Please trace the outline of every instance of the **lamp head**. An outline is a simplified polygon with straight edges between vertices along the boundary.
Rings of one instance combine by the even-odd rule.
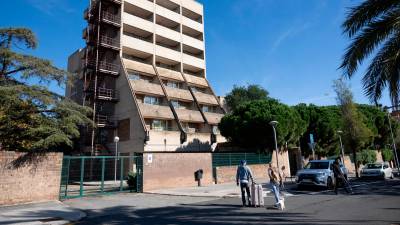
[[[270,121],[269,124],[274,127],[278,124],[278,121]]]
[[[114,141],[115,143],[119,142],[119,137],[117,136],[114,137]]]

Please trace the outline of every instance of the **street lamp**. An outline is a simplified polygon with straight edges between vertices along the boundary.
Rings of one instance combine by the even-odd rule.
[[[342,163],[344,163],[344,150],[342,142],[341,135],[343,132],[344,131],[338,130],[337,132],[339,136],[341,151],[342,159]]]
[[[118,147],[119,137],[117,136],[114,137],[115,149],[115,174],[114,179],[116,184],[117,171],[117,167],[118,151]]]
[[[394,159],[397,169],[398,173],[399,171],[399,163],[397,153],[396,145],[394,137],[392,128],[391,124],[391,120],[390,116],[389,111],[387,111],[387,115],[390,129],[392,141],[393,143],[393,149],[395,160]]]
[[[276,152],[276,154],[277,166],[279,172],[279,167],[278,152],[277,140],[276,133],[276,127],[278,124],[278,122],[276,121],[271,121],[268,123],[272,126],[274,135],[275,146]]]

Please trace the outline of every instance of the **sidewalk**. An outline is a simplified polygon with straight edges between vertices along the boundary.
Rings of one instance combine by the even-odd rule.
[[[45,224],[52,225],[65,224],[73,221],[77,221],[86,216],[86,214],[80,210],[74,209],[60,202],[56,201],[51,201],[53,202],[48,202],[29,204],[10,206],[0,207],[0,225],[11,224],[34,225],[41,225]]]
[[[231,198],[240,198],[241,196],[240,190],[236,183],[227,183],[223,184],[214,184],[206,186],[196,187],[198,186],[188,187],[177,188],[165,189],[155,190],[146,192],[146,193],[155,194],[165,195],[180,196],[203,197]],[[265,180],[257,182],[262,184],[265,195],[271,193],[270,189],[268,188]],[[287,183],[287,186],[292,185],[289,183]]]

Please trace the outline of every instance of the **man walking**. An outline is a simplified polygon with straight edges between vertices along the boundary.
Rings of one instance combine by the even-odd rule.
[[[238,167],[236,175],[237,187],[240,183],[241,194],[242,198],[242,202],[243,206],[246,206],[246,200],[245,191],[247,194],[247,200],[248,206],[251,206],[251,200],[249,184],[250,178],[252,182],[254,182],[252,173],[250,169],[246,164],[246,162],[245,160],[241,160],[240,164]]]
[[[270,178],[270,183],[273,194],[274,193],[276,204],[275,202],[275,207],[279,207],[280,200],[279,187],[279,183],[278,178],[273,168],[272,169],[272,164],[269,164],[268,172],[269,180]]]
[[[333,171],[335,179],[334,186],[334,190],[335,194],[338,194],[338,189],[340,179],[341,180],[345,189],[347,193],[352,193],[351,188],[343,173],[340,166],[340,157],[337,157],[334,162],[333,165]],[[348,190],[349,189],[351,190]]]

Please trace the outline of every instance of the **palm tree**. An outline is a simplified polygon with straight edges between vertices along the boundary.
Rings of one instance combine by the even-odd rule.
[[[344,31],[351,39],[351,43],[346,50],[341,67],[346,77],[351,78],[355,73],[362,62],[370,56],[375,54],[362,79],[364,93],[371,101],[378,105],[378,100],[382,97],[382,93],[385,88],[388,88],[391,100],[393,105],[398,105],[399,101],[400,63],[400,0],[366,0],[358,6],[351,8],[342,26]]]

